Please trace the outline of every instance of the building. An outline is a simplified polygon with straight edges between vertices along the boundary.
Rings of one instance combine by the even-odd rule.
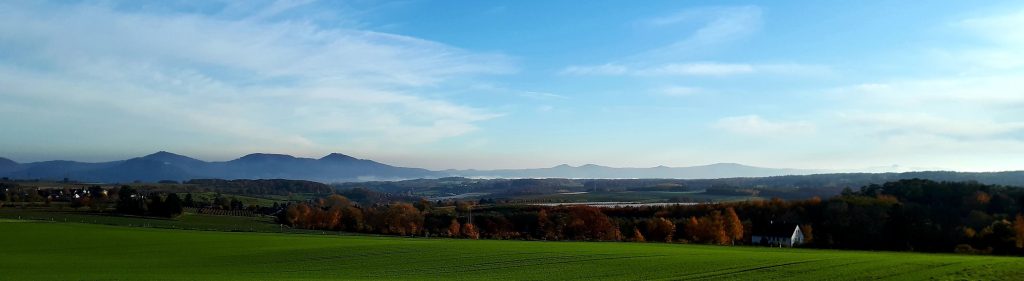
[[[791,247],[803,244],[804,240],[804,236],[800,227],[797,224],[773,223],[763,225],[754,227],[751,238],[751,243],[754,245],[762,245],[776,247]]]

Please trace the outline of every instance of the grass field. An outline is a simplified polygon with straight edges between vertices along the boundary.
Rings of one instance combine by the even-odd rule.
[[[123,226],[137,226],[163,228],[221,231],[244,231],[267,232],[281,232],[280,226],[273,222],[273,218],[265,217],[248,217],[226,216],[202,215],[187,213],[175,219],[164,219],[148,217],[124,216],[114,214],[69,210],[60,210],[49,208],[30,208],[24,209],[9,208],[0,210],[0,219],[13,219],[36,220],[56,222],[74,222]]]
[[[889,253],[662,244],[571,242],[486,241],[381,237],[219,232],[142,228],[72,223],[28,222],[15,223],[11,220],[0,220],[0,241],[4,242],[0,255],[0,280],[144,279],[211,280],[217,279],[250,280],[279,279],[415,279],[590,280],[747,279],[751,280],[802,279],[862,280],[867,279],[974,279],[1007,280],[1024,278],[1024,258],[900,253]]]
[[[523,195],[511,196],[507,196],[507,199],[513,199],[546,202],[631,202],[652,203],[667,202],[671,199],[676,198],[687,198],[696,202],[702,202],[706,201],[721,202],[755,200],[762,200],[766,198],[743,196],[732,196],[709,194],[701,192],[675,192],[653,191],[619,191],[603,192],[590,192],[584,193],[562,194]]]

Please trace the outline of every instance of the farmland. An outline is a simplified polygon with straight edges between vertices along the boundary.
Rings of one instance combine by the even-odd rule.
[[[1024,259],[1007,257],[740,247],[664,244],[584,242],[488,241],[386,237],[217,232],[114,226],[74,223],[28,222],[6,219],[0,221],[0,240],[5,241],[0,261],[0,279],[24,280],[29,279],[65,280],[70,279],[372,279],[528,279],[537,280],[568,279],[600,280],[713,279],[820,279],[853,280],[876,278],[907,279],[1011,279],[1024,277]]]

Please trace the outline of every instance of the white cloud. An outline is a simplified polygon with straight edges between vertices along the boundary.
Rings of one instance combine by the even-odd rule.
[[[552,93],[545,92],[529,91],[522,91],[519,95],[527,98],[539,100],[561,100],[568,99],[568,96],[560,95]]]
[[[993,15],[985,17],[968,18],[953,24],[967,29],[990,40],[1004,44],[1015,45],[1020,45],[1024,44],[1024,30],[1019,28],[1024,25],[1024,9],[1018,9],[1018,10],[1003,14]]]
[[[1020,81],[1024,81],[1024,75],[1009,74],[1005,75],[987,75],[943,77],[928,79],[912,79],[867,83],[839,88],[831,91],[837,98],[856,103],[883,109],[890,107],[903,107],[912,106],[924,110],[935,110],[960,109],[986,110],[1019,108],[1024,105],[1024,88],[1020,87]]]
[[[693,52],[699,51],[746,37],[759,30],[762,24],[762,9],[756,6],[740,6],[736,7],[709,7],[684,10],[671,15],[653,18],[640,22],[645,26],[659,28],[671,27],[682,23],[699,22],[703,24],[687,37],[666,46],[638,55],[644,57],[663,58],[672,57],[684,57]]]
[[[709,7],[689,9],[665,16],[656,17],[639,21],[638,26],[645,29],[657,29],[678,28],[678,25],[696,23],[700,26],[684,37],[670,44],[645,51],[619,59],[620,63],[609,63],[589,65],[571,65],[562,69],[559,73],[565,75],[587,76],[591,75],[612,76],[638,75],[643,76],[720,76],[766,72],[771,73],[779,66],[697,61],[687,62],[697,54],[707,51],[713,51],[721,45],[744,38],[760,29],[762,22],[762,9],[756,6],[738,6],[734,7]]]
[[[769,137],[775,137],[791,135],[803,135],[814,132],[816,129],[814,125],[809,122],[803,121],[771,121],[764,119],[758,115],[746,115],[742,116],[735,116],[722,118],[716,121],[711,127],[735,134],[752,136]]]
[[[675,97],[689,96],[704,92],[699,88],[692,87],[678,86],[669,86],[659,89],[658,91],[661,95]]]
[[[747,64],[736,64],[718,63],[701,62],[697,63],[675,64],[667,64],[656,67],[638,70],[636,73],[639,75],[678,76],[718,76],[729,75],[746,74],[754,72],[754,67]]]
[[[945,117],[922,112],[914,113],[880,112],[882,113],[843,113],[839,115],[843,119],[867,130],[884,135],[909,135],[922,134],[965,139],[984,139],[999,138],[1024,133],[1024,121],[1009,121],[1001,122],[977,117],[970,119],[963,119],[955,117]]]
[[[949,32],[953,34],[966,32],[965,37],[962,41],[973,41],[971,47],[961,48],[946,48],[929,50],[928,54],[932,56],[933,60],[944,63],[946,67],[962,72],[969,72],[973,73],[989,71],[1008,71],[1024,69],[1024,31],[1019,27],[1024,26],[1024,9],[1018,9],[1008,13],[978,17],[968,18],[950,23],[955,28]]]
[[[145,144],[168,149],[183,146],[173,134],[183,134],[235,143],[234,149],[250,151],[285,148],[297,151],[327,151],[346,148],[353,140],[363,138],[385,143],[423,143],[458,136],[477,130],[477,123],[501,115],[418,93],[453,86],[454,81],[481,75],[515,72],[511,59],[499,54],[478,54],[430,41],[398,35],[343,28],[327,28],[306,22],[260,20],[295,6],[282,4],[252,18],[233,20],[195,14],[126,12],[98,5],[55,5],[36,3],[2,3],[0,9],[0,95],[2,99],[30,111],[47,112],[58,111],[69,120],[22,118],[0,113],[2,127],[82,129],[81,144],[104,141],[107,136],[129,133],[149,136]],[[106,126],[115,120],[120,126]]]
[[[559,73],[565,75],[624,75],[631,72],[629,68],[625,66],[616,64],[612,64],[608,64],[584,66],[569,66],[560,71]]]
[[[685,63],[670,63],[651,66],[631,66],[620,64],[606,64],[589,66],[585,65],[568,66],[558,73],[565,75],[582,76],[729,76],[753,74],[803,76],[819,76],[831,73],[831,69],[827,66],[796,64],[757,64],[710,62],[689,62]]]

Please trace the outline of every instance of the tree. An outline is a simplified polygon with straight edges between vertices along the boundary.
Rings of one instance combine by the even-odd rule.
[[[729,238],[730,244],[735,245],[735,240],[743,240],[744,231],[742,223],[735,211],[733,207],[727,207],[725,215],[724,220],[724,226],[726,234]]]
[[[1015,233],[1015,244],[1017,248],[1024,248],[1024,215],[1018,213],[1013,224],[1013,228]]]
[[[196,207],[196,205],[191,193],[187,193],[184,200],[183,205],[185,207]]]
[[[538,236],[546,240],[557,240],[559,236],[557,232],[554,224],[550,218],[548,212],[543,209],[538,212],[537,219],[537,228]]]
[[[470,223],[465,223],[461,228],[463,237],[471,239],[479,239],[479,233],[474,225]]]
[[[640,231],[639,228],[634,227],[633,237],[633,241],[638,242],[646,242],[646,240],[645,238]]]
[[[804,236],[804,240],[803,243],[805,244],[812,243],[814,239],[813,233],[813,229],[812,225],[808,224],[805,224],[800,226],[801,231]]]
[[[456,237],[460,235],[461,233],[461,229],[460,225],[456,219],[452,219],[448,227],[448,237]]]
[[[688,236],[685,238],[695,242],[699,242],[703,228],[701,225],[699,220],[692,215],[685,226],[685,229]]]
[[[169,217],[169,214],[165,205],[162,199],[159,194],[149,194],[148,199],[147,208],[150,214],[154,216]]]
[[[674,223],[664,218],[659,217],[651,220],[647,223],[647,231],[648,235],[652,241],[671,242],[673,241],[673,236],[675,232],[675,227],[676,227]]]
[[[213,206],[220,209],[225,210],[230,210],[231,206],[231,201],[227,198],[224,197],[219,194],[218,194],[214,197],[213,202]]]
[[[326,201],[324,207],[347,207],[352,205],[351,201],[346,197],[336,194],[332,194],[334,195],[329,196]]]
[[[335,205],[330,207],[324,213],[325,218],[322,226],[326,229],[334,230],[338,230],[342,228],[341,222],[343,217],[343,207]]]
[[[342,219],[342,223],[345,229],[351,231],[360,231],[364,230],[365,225],[365,221],[364,214],[361,209],[355,206],[349,206],[344,209],[344,211]]]
[[[409,203],[399,203],[397,204],[392,204],[385,213],[384,221],[386,233],[396,234],[401,236],[410,235],[418,235],[422,230],[424,218],[420,211]]]
[[[183,205],[182,201],[179,196],[175,193],[170,193],[164,201],[163,205],[165,213],[167,217],[175,217],[181,215],[183,212]]]
[[[145,213],[146,209],[146,203],[136,190],[129,186],[122,186],[118,192],[118,196],[119,200],[116,206],[116,211],[119,213],[141,215]]]
[[[697,229],[697,240],[701,242],[718,244],[721,245],[728,245],[730,242],[730,237],[726,231],[725,226],[725,220],[720,211],[716,210],[705,216],[700,218],[699,223],[699,229]]]
[[[300,203],[289,206],[286,217],[288,224],[294,227],[303,228],[309,228],[310,225],[309,220],[311,214],[311,210],[308,205],[304,203]]]
[[[602,212],[600,208],[588,206],[573,206],[566,209],[569,222],[564,230],[566,237],[576,240],[601,240],[614,241],[621,240],[621,234],[617,226],[613,223],[609,217]]]

